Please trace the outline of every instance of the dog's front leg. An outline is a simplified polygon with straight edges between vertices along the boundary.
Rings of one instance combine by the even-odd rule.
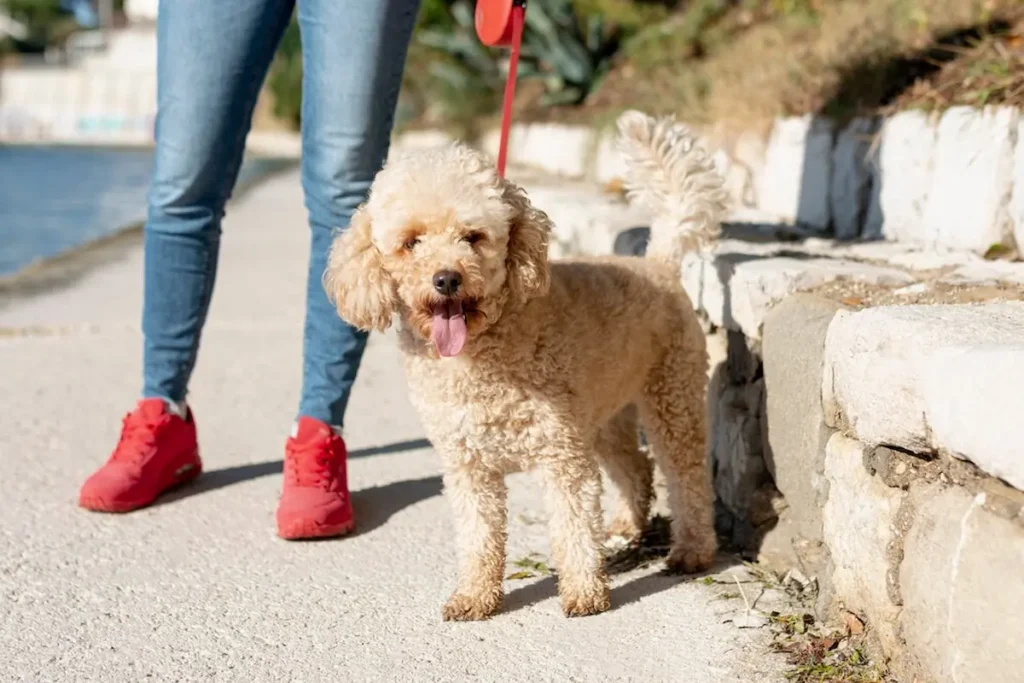
[[[453,512],[457,536],[459,571],[457,588],[444,606],[442,612],[445,620],[480,620],[488,618],[499,608],[502,598],[502,585],[505,562],[507,531],[507,491],[503,474],[471,466],[459,466],[446,472],[444,478],[445,492]]]
[[[551,512],[550,525],[551,544],[558,575],[558,586],[563,612],[568,616],[584,616],[603,612],[610,607],[608,580],[604,568],[600,542],[603,526],[600,501],[601,489],[600,471],[595,461],[582,453],[573,456],[544,463],[540,469],[545,480],[548,503]]]

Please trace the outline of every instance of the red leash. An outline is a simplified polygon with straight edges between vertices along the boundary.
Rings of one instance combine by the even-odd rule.
[[[502,109],[502,118],[497,167],[500,176],[504,178],[507,156],[507,151],[519,58],[525,18],[526,0],[478,0],[475,13],[475,25],[478,36],[483,43],[490,47],[512,47]]]

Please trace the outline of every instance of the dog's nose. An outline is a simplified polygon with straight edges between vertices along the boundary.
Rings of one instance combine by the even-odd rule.
[[[433,279],[433,284],[436,291],[445,296],[452,296],[457,292],[462,283],[462,278],[460,274],[454,271],[444,270],[434,274]]]

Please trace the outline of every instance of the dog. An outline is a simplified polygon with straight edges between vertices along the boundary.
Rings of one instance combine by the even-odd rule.
[[[507,531],[506,473],[530,470],[540,474],[550,512],[550,538],[562,609],[567,616],[593,615],[610,608],[609,583],[603,567],[602,466],[621,498],[609,530],[636,538],[646,526],[653,495],[652,464],[637,444],[640,424],[667,481],[672,537],[667,569],[691,574],[712,565],[717,548],[705,451],[706,346],[697,316],[679,280],[682,255],[715,239],[727,204],[722,179],[685,125],[629,111],[618,120],[619,144],[629,169],[626,185],[629,199],[646,203],[655,213],[647,256],[548,261],[548,246],[553,224],[517,184],[499,177],[488,158],[462,144],[408,154],[388,163],[375,178],[368,198],[332,245],[323,285],[342,318],[359,329],[383,331],[399,318],[399,340],[412,400],[443,463],[445,494],[454,513],[459,561],[457,587],[442,609],[444,620],[480,620],[495,614],[502,600]]]

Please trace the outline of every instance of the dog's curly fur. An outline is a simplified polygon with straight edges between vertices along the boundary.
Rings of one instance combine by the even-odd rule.
[[[410,154],[391,162],[376,178],[369,198],[333,245],[324,285],[343,318],[361,329],[385,330],[398,314],[400,342],[413,399],[429,437],[443,459],[445,487],[456,521],[460,568],[457,588],[442,610],[446,620],[483,619],[494,613],[501,603],[507,529],[505,474],[534,469],[545,483],[551,515],[550,535],[563,611],[569,616],[594,614],[609,608],[609,583],[602,567],[601,466],[619,491],[621,502],[612,522],[612,531],[636,537],[646,524],[652,497],[652,465],[638,448],[637,425],[642,422],[668,484],[673,536],[668,568],[692,573],[710,566],[716,553],[711,491],[705,456],[705,402],[707,359],[704,339],[692,306],[679,281],[682,253],[714,238],[726,204],[721,180],[685,126],[630,111],[619,119],[620,146],[630,166],[629,193],[657,211],[647,257],[548,262],[550,222],[517,185],[498,176],[487,159],[464,145]],[[463,282],[454,296],[465,306],[467,341],[457,356],[442,358],[431,336],[434,313],[447,297],[438,292],[432,278],[439,270],[459,273]]]

